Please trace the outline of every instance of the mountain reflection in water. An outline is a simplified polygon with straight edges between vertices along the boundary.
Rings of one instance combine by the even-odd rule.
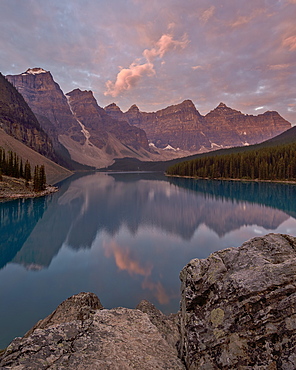
[[[230,182],[167,178],[160,174],[114,174],[92,173],[84,176],[78,175],[63,182],[59,192],[45,198],[4,203],[0,204],[1,229],[0,258],[0,293],[4,303],[0,307],[0,319],[6,327],[0,347],[15,335],[21,335],[39,319],[47,315],[64,299],[83,290],[95,292],[106,307],[124,306],[133,307],[145,297],[165,312],[177,312],[179,303],[179,272],[192,257],[204,258],[217,249],[239,245],[245,240],[258,234],[264,234],[271,231],[295,234],[296,230],[294,198],[296,194],[296,186],[279,184]],[[11,324],[10,313],[18,311],[19,317]]]

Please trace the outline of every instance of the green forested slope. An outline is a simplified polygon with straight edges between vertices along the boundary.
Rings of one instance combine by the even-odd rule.
[[[288,144],[276,145],[263,147],[251,150],[249,148],[245,151],[237,153],[232,153],[221,155],[210,155],[192,160],[176,164],[168,168],[166,172],[168,175],[179,176],[185,176],[207,178],[214,178],[264,180],[296,180],[296,142]]]

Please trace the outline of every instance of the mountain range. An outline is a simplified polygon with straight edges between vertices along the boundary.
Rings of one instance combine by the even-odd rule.
[[[269,111],[257,116],[244,114],[221,103],[213,110],[204,116],[199,113],[192,101],[188,100],[155,112],[141,112],[135,104],[125,113],[114,103],[104,108],[99,106],[92,92],[76,89],[66,94],[62,90],[49,71],[39,68],[32,68],[21,74],[6,76],[7,87],[0,78],[0,94],[10,89],[10,98],[17,109],[16,102],[21,101],[22,105],[27,104],[30,119],[19,113],[22,117],[15,117],[19,124],[5,118],[5,109],[0,112],[0,124],[3,130],[40,153],[72,169],[88,166],[92,168],[105,168],[113,163],[115,159],[132,158],[137,161],[165,161],[222,148],[238,146],[248,146],[271,138],[291,128],[291,124],[274,111]]]
[[[203,152],[225,147],[229,147],[247,145],[258,143],[275,136],[290,128],[291,124],[274,111],[269,111],[257,116],[244,114],[239,111],[227,107],[224,103],[220,103],[216,108],[204,116],[200,114],[191,100],[185,100],[180,104],[171,106],[153,113],[140,112],[137,106],[133,105],[127,112],[123,113],[114,103],[105,107],[105,111],[113,117],[122,121],[127,121],[131,124],[143,129],[146,133],[149,140],[152,145],[162,148],[169,146],[173,149],[179,149],[188,150],[192,152]]]

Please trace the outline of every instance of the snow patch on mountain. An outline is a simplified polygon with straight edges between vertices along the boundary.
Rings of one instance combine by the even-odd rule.
[[[76,116],[71,106],[70,101],[70,96],[66,95],[67,100],[69,107],[70,110],[73,115],[73,116],[79,125],[80,125],[82,134],[83,134],[86,140],[84,144],[92,146],[92,145],[89,140],[91,136],[89,132],[82,123]]]
[[[29,69],[24,73],[22,73],[23,76],[31,74],[32,75],[37,75],[42,73],[46,73],[48,72],[41,68],[32,68],[34,69]]]
[[[168,145],[163,149],[166,150],[171,150],[176,151],[176,149],[170,145]]]

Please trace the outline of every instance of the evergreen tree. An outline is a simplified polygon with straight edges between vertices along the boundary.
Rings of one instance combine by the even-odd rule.
[[[37,164],[34,169],[33,183],[33,187],[35,191],[39,191],[40,190],[39,187],[40,187],[39,180],[39,167]]]
[[[46,182],[46,178],[44,165],[39,166],[37,165],[36,164],[34,171],[33,183],[33,187],[35,191],[41,191],[45,189]]]
[[[26,180],[26,184],[27,186],[29,182],[32,178],[31,171],[31,166],[28,160],[25,162],[24,173],[24,179]]]
[[[45,190],[46,185],[46,181],[45,166],[43,165],[41,165],[40,168],[39,176],[40,180],[39,179],[40,183],[40,186],[41,190]]]

